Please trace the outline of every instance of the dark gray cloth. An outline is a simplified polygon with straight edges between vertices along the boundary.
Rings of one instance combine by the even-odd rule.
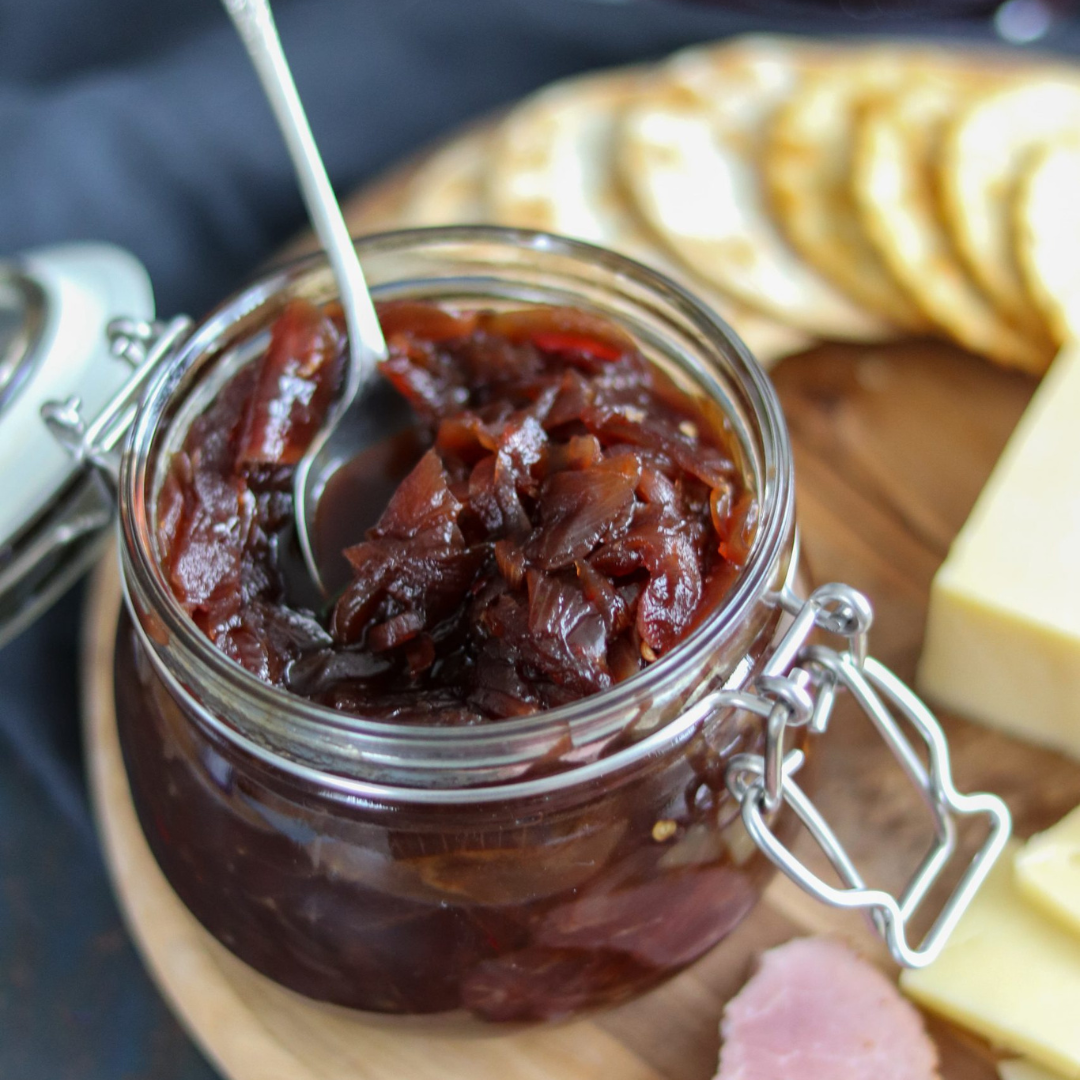
[[[222,297],[302,224],[301,207],[281,144],[245,58],[216,0],[0,0],[0,256],[43,243],[83,238],[112,240],[137,253],[153,274],[161,313],[198,312]],[[108,889],[87,805],[77,723],[77,635],[80,595],[75,591],[0,656],[0,1080],[208,1078],[213,1072],[172,1021],[128,943]],[[911,18],[903,4],[862,4],[741,4],[589,3],[573,0],[278,0],[279,26],[334,180],[343,191],[464,120],[496,107],[557,76],[661,55],[683,44],[753,29],[988,35],[989,25],[957,19],[930,24]],[[1051,44],[1068,50],[1076,45],[1076,28],[1062,24]]]
[[[162,313],[197,312],[222,296],[302,220],[283,148],[237,40],[214,0],[40,0],[0,0],[0,253],[58,239],[112,239],[141,257],[153,275]],[[682,43],[761,26],[760,17],[707,4],[602,4],[557,0],[287,0],[279,4],[279,27],[333,179],[345,189],[469,116],[497,107],[556,75],[664,54]],[[878,20],[856,14],[838,22],[847,33],[926,29],[899,6]],[[786,14],[783,29],[821,29],[821,16]],[[967,32],[966,21],[938,26],[938,32]]]

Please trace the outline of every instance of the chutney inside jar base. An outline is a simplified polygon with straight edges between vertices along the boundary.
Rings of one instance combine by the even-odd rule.
[[[365,1011],[403,1015],[457,1013],[495,1022],[555,1020],[628,1000],[677,973],[722,940],[752,909],[773,871],[744,831],[723,779],[723,762],[732,752],[762,752],[761,731],[752,723],[719,731],[723,753],[703,734],[624,776],[610,776],[587,794],[572,789],[563,797],[451,807],[362,803],[268,768],[185,713],[147,662],[126,611],[116,634],[116,703],[121,745],[138,816],[154,856],[183,903],[218,940],[262,974],[310,998]]]

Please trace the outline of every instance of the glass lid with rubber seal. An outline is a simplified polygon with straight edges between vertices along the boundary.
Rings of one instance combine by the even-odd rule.
[[[108,244],[82,243],[32,250],[0,265],[0,470],[5,494],[0,503],[0,646],[14,636],[75,580],[89,564],[113,515],[113,500],[97,474],[88,471],[55,437],[44,417],[57,409],[46,404],[60,400],[67,409],[83,408],[93,417],[109,402],[131,374],[128,364],[114,355],[106,329],[120,315],[144,321],[154,318],[153,291],[146,271],[132,255]]]

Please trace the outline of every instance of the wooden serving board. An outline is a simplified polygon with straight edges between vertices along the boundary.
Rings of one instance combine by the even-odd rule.
[[[299,997],[256,974],[211,938],[182,906],[159,871],[137,825],[119,753],[113,707],[113,633],[120,601],[115,554],[97,572],[86,617],[83,672],[84,710],[91,789],[113,881],[130,930],[163,994],[208,1056],[230,1080],[703,1080],[715,1072],[722,1004],[739,988],[757,952],[797,934],[838,933],[888,969],[888,957],[858,917],[824,908],[779,879],[743,926],[702,961],[646,998],[577,1023],[486,1038],[433,1033],[406,1021],[374,1021]],[[1034,388],[1033,382],[935,342],[904,342],[889,346],[820,348],[782,362],[774,373],[795,444],[800,523],[815,579],[843,580],[867,592],[876,604],[872,652],[910,681],[921,645],[930,582]],[[893,884],[919,859],[930,836],[917,798],[868,725],[842,710],[817,755],[817,801],[871,881]],[[1080,765],[961,720],[945,715],[959,788],[996,790],[1009,801],[1020,836],[1045,827],[1080,802]],[[946,1080],[990,1080],[995,1074],[993,1050],[945,1023],[930,1020]],[[353,205],[353,224],[362,229],[385,221],[403,181],[399,172]]]

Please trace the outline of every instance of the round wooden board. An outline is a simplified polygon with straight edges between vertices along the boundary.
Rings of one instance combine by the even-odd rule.
[[[821,907],[783,879],[773,882],[765,899],[732,937],[679,977],[639,1001],[571,1025],[481,1038],[432,1033],[407,1022],[381,1022],[301,998],[260,977],[211,938],[184,908],[160,873],[138,827],[120,756],[113,704],[113,639],[120,595],[115,553],[100,564],[86,612],[83,667],[84,721],[92,797],[115,889],[133,937],[160,989],[196,1041],[229,1080],[600,1080],[707,1080],[715,1071],[722,1004],[739,988],[757,952],[797,934],[826,932],[841,935],[888,968],[883,950],[857,917]],[[872,642],[874,653],[909,680],[920,648],[930,581],[1034,388],[1030,381],[936,343],[904,342],[885,347],[824,347],[784,362],[774,374],[795,444],[801,526],[814,573],[819,580],[844,580],[870,593],[878,611]],[[917,799],[882,745],[854,715],[841,711],[817,757],[818,802],[869,879],[892,885],[921,858],[929,833]],[[1080,766],[953,717],[944,717],[959,787],[997,790],[1009,800],[1020,835],[1044,827],[1080,802]],[[989,1080],[996,1075],[990,1048],[942,1023],[930,1021],[946,1080]],[[361,230],[391,219],[405,174],[400,172],[352,204],[352,224]]]

